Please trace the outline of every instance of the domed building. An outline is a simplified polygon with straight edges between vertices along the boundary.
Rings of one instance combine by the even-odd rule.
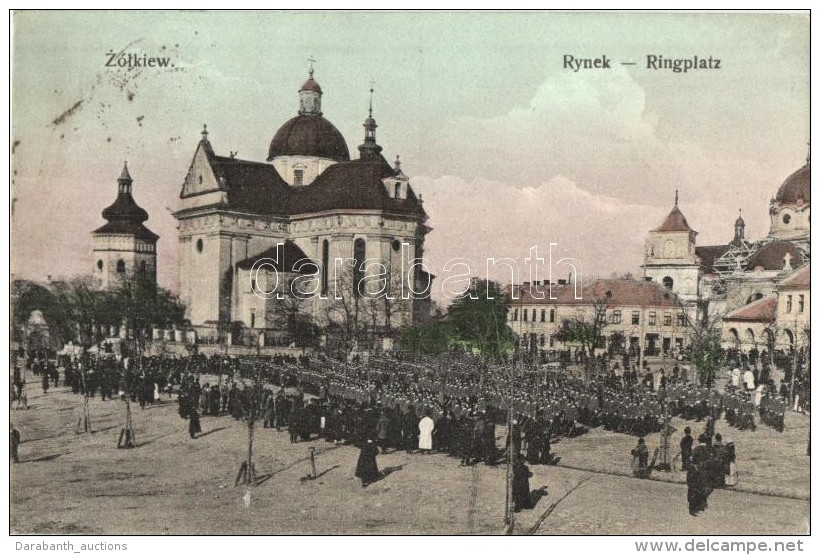
[[[770,205],[771,226],[769,236],[779,240],[808,240],[810,229],[810,160],[807,160],[806,164],[787,178],[778,190]]]
[[[689,243],[694,250],[697,271],[693,270],[692,261],[684,258],[675,261],[678,273],[685,271],[690,278],[696,274],[697,290],[695,298],[707,302],[709,312],[724,317],[724,347],[737,347],[747,351],[755,347],[762,349],[762,329],[772,330],[777,326],[780,284],[788,282],[794,274],[805,275],[810,259],[810,158],[806,164],[786,178],[770,202],[771,227],[766,237],[756,240],[745,237],[745,222],[740,214],[734,223],[734,237],[729,243],[719,245],[695,246],[693,235]],[[664,230],[662,240],[668,244],[679,232]],[[788,336],[777,337],[776,343],[781,346],[787,345]],[[688,299],[693,298],[691,290],[681,291],[673,290]],[[661,227],[650,234],[658,236]],[[752,323],[744,328],[743,321]]]
[[[231,340],[258,345],[271,344],[281,334],[283,306],[310,316],[317,326],[369,330],[370,335],[385,337],[428,312],[431,277],[413,262],[423,257],[427,214],[402,170],[398,155],[392,165],[382,156],[371,106],[364,124],[364,141],[359,147],[359,157],[352,160],[345,138],[322,113],[323,91],[312,70],[298,92],[298,112],[273,134],[265,163],[216,154],[205,127],[181,188],[179,208],[174,214],[178,222],[180,290],[190,321],[200,336],[219,337],[224,330],[232,329]]]
[[[143,275],[156,280],[156,246],[159,236],[150,231],[144,224],[149,218],[148,213],[135,202],[132,192],[133,180],[125,163],[117,181],[118,189],[117,196],[114,202],[102,211],[102,216],[108,222],[92,232],[94,268],[92,273],[96,286],[103,289],[110,289],[118,287],[124,279],[130,279],[137,275]]]

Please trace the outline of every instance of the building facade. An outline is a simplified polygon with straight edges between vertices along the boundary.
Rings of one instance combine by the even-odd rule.
[[[407,325],[429,309],[430,277],[412,263],[423,256],[427,216],[396,156],[393,166],[386,161],[376,140],[376,123],[371,109],[364,123],[364,139],[357,159],[351,159],[344,137],[322,113],[323,91],[311,72],[299,91],[297,115],[283,124],[271,139],[265,163],[217,155],[204,128],[181,189],[179,207],[174,215],[178,222],[180,294],[191,322],[200,334],[213,335],[226,326],[240,326],[256,334],[274,331],[276,304],[265,299],[298,277],[300,290],[307,293],[300,310],[310,315],[319,326],[350,324],[339,321],[355,317],[383,331]],[[393,293],[378,303],[371,298],[385,288]],[[280,251],[288,260],[276,259]],[[412,297],[402,299],[399,290]],[[380,264],[363,264],[367,260]]]
[[[597,317],[602,318],[600,349],[635,356],[674,357],[689,345],[688,319],[695,315],[673,292],[658,283],[625,278],[621,279],[600,279],[583,288],[576,299],[575,284],[561,280],[554,284],[544,281],[537,283],[525,283],[508,290],[508,324],[521,343],[532,351],[545,352],[558,351],[571,347],[556,337],[565,320],[578,319],[591,323]]]

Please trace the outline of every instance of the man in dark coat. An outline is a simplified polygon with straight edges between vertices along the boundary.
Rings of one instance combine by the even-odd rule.
[[[649,473],[648,466],[648,458],[649,454],[648,449],[646,446],[644,438],[639,438],[638,441],[637,446],[630,451],[636,462],[634,466],[633,473],[636,477],[643,478],[647,478]]]
[[[201,430],[199,415],[195,406],[191,405],[189,412],[189,434],[192,439],[197,439],[197,434],[201,433],[202,429]]]
[[[355,476],[361,479],[363,489],[379,477],[379,470],[376,460],[379,450],[371,438],[362,443],[356,469]]]
[[[726,447],[722,444],[722,437],[719,433],[715,435],[715,441],[712,446],[711,451],[710,479],[712,488],[721,488],[725,487],[725,476],[729,473],[727,460],[728,454]]]
[[[516,459],[513,468],[513,493],[514,511],[518,512],[522,509],[528,509],[532,508],[532,503],[530,490],[529,479],[533,474],[526,465],[523,456],[519,455]]]
[[[693,450],[691,463],[687,473],[687,487],[688,485],[687,497],[690,515],[697,516],[697,513],[706,509],[708,496],[711,490],[708,474],[708,469],[710,456],[708,447],[706,446],[707,438],[706,434],[701,434],[698,439],[698,444]]]
[[[687,426],[684,431],[685,435],[680,442],[680,447],[682,467],[682,471],[687,471],[691,461],[694,440],[691,434],[691,428]]]

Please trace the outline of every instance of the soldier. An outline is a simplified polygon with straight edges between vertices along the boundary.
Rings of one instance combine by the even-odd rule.
[[[684,430],[685,435],[680,442],[680,448],[682,467],[682,471],[688,471],[691,461],[694,440],[691,434],[691,428],[687,426]]]

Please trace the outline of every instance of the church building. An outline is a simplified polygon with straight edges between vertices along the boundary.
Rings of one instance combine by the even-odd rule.
[[[663,223],[649,234],[644,268],[647,280],[660,282],[693,308],[704,309],[713,317],[722,319],[723,346],[748,351],[754,348],[789,348],[795,345],[794,313],[808,315],[808,268],[810,261],[810,159],[783,182],[769,203],[770,231],[763,239],[755,240],[746,237],[744,220],[740,214],[734,223],[733,239],[725,244],[696,246],[696,232],[691,229],[678,206],[677,195],[674,207]],[[781,289],[806,287],[796,294],[781,294]],[[780,322],[787,313],[791,319],[789,323]]]
[[[309,76],[298,91],[298,113],[278,128],[269,144],[267,161],[240,160],[233,152],[226,156],[216,154],[208,129],[204,128],[181,188],[179,207],[174,216],[178,220],[180,296],[192,325],[200,336],[216,337],[224,330],[231,329],[231,340],[263,345],[275,334],[283,307],[291,299],[319,326],[346,326],[386,335],[429,312],[429,294],[432,277],[412,263],[423,256],[425,235],[430,231],[421,198],[415,194],[397,156],[393,165],[387,162],[376,139],[377,125],[371,107],[364,123],[364,138],[353,160],[343,136],[323,114],[323,91],[310,68]],[[294,301],[291,287],[296,280],[305,296]],[[377,291],[390,291],[376,300]],[[366,260],[381,264],[362,264]]]

